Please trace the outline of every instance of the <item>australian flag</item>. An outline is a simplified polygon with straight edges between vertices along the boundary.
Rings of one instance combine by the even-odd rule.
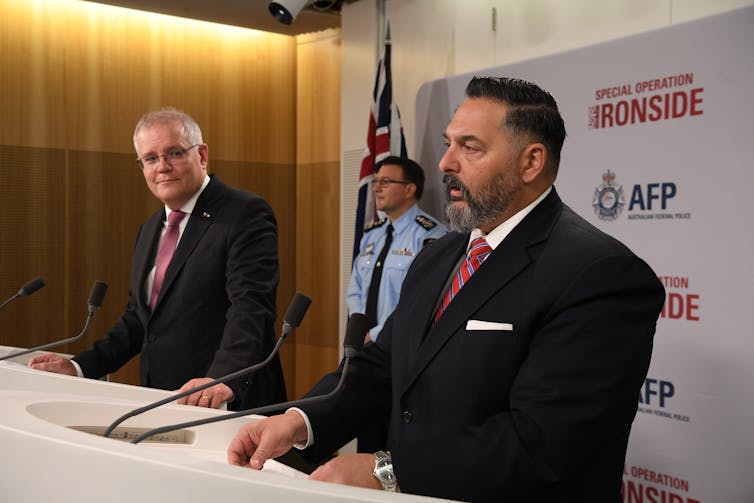
[[[388,26],[383,58],[378,63],[376,79],[374,88],[367,135],[366,146],[362,160],[360,172],[357,210],[355,228],[352,261],[358,255],[360,242],[365,227],[374,223],[377,217],[373,193],[369,184],[379,169],[383,160],[390,155],[407,157],[406,145],[397,105],[393,102],[391,72],[391,52],[390,31]]]

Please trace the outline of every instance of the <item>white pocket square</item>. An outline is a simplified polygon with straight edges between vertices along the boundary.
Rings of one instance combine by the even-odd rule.
[[[468,320],[466,326],[466,330],[469,331],[475,330],[480,331],[512,331],[514,326],[510,323],[493,322],[478,320]]]

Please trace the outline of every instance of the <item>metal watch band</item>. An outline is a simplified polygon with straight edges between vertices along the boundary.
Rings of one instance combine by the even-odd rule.
[[[393,468],[391,454],[386,451],[379,451],[375,453],[375,466],[373,474],[381,484],[384,490],[388,492],[396,492],[397,486],[397,482]]]

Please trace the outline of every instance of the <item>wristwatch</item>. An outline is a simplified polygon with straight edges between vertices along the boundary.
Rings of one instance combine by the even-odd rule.
[[[387,451],[379,451],[375,453],[376,460],[373,475],[381,484],[384,490],[388,492],[396,492],[397,486],[397,482],[393,468],[391,454]]]

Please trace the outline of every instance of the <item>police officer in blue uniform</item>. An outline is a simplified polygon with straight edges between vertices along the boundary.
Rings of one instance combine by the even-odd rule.
[[[375,341],[385,321],[397,304],[402,282],[413,259],[425,244],[444,235],[447,231],[446,227],[420,209],[417,204],[422,194],[424,183],[424,172],[414,160],[391,156],[385,159],[372,184],[377,209],[385,213],[387,217],[366,229],[360,243],[359,254],[354,263],[346,298],[349,316],[354,313],[363,313],[369,315],[367,307],[370,287],[376,272],[381,273],[377,296],[375,323],[364,342]],[[388,233],[392,236],[389,249],[385,250]],[[378,260],[384,254],[384,261]]]

